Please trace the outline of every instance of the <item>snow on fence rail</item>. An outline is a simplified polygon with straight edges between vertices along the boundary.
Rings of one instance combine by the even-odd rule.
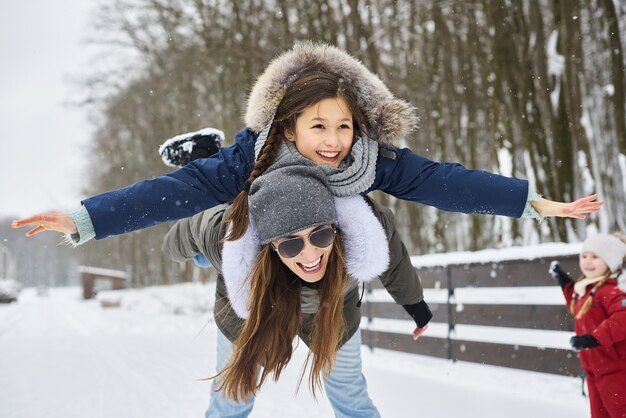
[[[414,324],[408,315],[386,292],[379,281],[373,282],[368,288],[362,309],[363,319],[362,323],[363,343],[373,349],[380,348],[444,358],[572,376],[579,375],[581,371],[576,353],[569,349],[568,341],[573,333],[573,321],[567,312],[560,289],[547,273],[551,260],[559,260],[564,269],[576,277],[580,274],[578,263],[579,244],[547,244],[530,247],[418,257],[412,258],[425,290],[425,296],[434,316],[425,334],[416,343],[410,336]]]

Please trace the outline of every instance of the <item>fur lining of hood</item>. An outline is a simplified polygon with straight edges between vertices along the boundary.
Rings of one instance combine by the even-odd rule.
[[[403,139],[417,126],[418,120],[415,107],[405,101],[395,98],[382,81],[358,60],[339,48],[323,43],[305,41],[296,43],[293,48],[275,58],[258,78],[248,98],[245,120],[246,125],[254,131],[261,132],[272,122],[276,110],[283,97],[288,86],[306,69],[315,66],[326,72],[336,74],[343,79],[356,95],[358,103],[370,127],[363,127],[370,138],[382,143],[398,143]]]
[[[346,268],[350,276],[360,282],[368,282],[379,276],[387,270],[390,260],[388,241],[383,227],[364,198],[360,196],[352,196],[343,198],[335,198],[338,221],[345,252]],[[251,286],[249,278],[252,268],[261,247],[253,225],[249,224],[247,231],[238,241],[224,241],[222,269],[229,300],[234,311],[240,318],[247,318],[249,313],[248,304]]]

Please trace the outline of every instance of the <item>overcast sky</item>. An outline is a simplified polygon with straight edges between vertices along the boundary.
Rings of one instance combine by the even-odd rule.
[[[81,179],[83,172],[82,160],[91,129],[83,111],[74,107],[63,104],[76,95],[76,88],[67,82],[68,77],[86,73],[85,66],[94,52],[84,45],[91,13],[98,3],[94,0],[28,0],[10,1],[6,0],[0,6],[0,215],[26,216],[50,209],[65,210],[79,206]]]

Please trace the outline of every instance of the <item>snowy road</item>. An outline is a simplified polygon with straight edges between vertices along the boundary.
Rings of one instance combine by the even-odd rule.
[[[154,320],[126,311],[100,309],[94,302],[79,302],[77,291],[74,298],[54,291],[49,298],[35,298],[23,293],[19,304],[3,306],[0,312],[0,358],[2,362],[0,381],[3,417],[149,417],[198,416],[205,402],[207,385],[195,380],[207,376],[209,357],[202,354],[208,351],[209,335],[203,334],[194,340],[195,334],[179,322],[189,318],[178,318],[174,321]]]
[[[213,373],[215,327],[208,315],[173,315],[142,310],[102,309],[96,301],[81,301],[78,288],[52,289],[50,297],[37,297],[31,288],[23,291],[17,304],[0,305],[0,416],[7,418],[149,417],[156,418],[202,417],[208,401],[209,383],[199,380]],[[579,382],[575,379],[499,368],[449,362],[430,358],[363,349],[364,368],[371,395],[384,417],[414,416],[429,417],[525,417],[531,416],[576,418],[587,416],[586,399],[579,395]],[[252,417],[333,417],[332,410],[323,394],[317,403],[309,396],[305,382],[298,396],[294,395],[295,384],[305,353],[298,349],[294,359],[277,384],[268,384],[259,395]]]

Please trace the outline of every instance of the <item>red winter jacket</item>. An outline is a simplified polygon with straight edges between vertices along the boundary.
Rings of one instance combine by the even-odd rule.
[[[606,283],[597,290],[590,308],[582,318],[575,320],[575,329],[576,335],[592,334],[601,343],[599,347],[580,351],[579,356],[583,370],[595,375],[600,376],[616,371],[626,371],[626,294],[618,288],[616,279],[608,279]],[[572,282],[564,287],[563,291],[568,307],[572,299],[574,290],[574,283]],[[588,297],[593,285],[589,285],[584,296],[579,298],[576,303],[575,314],[579,312]]]

